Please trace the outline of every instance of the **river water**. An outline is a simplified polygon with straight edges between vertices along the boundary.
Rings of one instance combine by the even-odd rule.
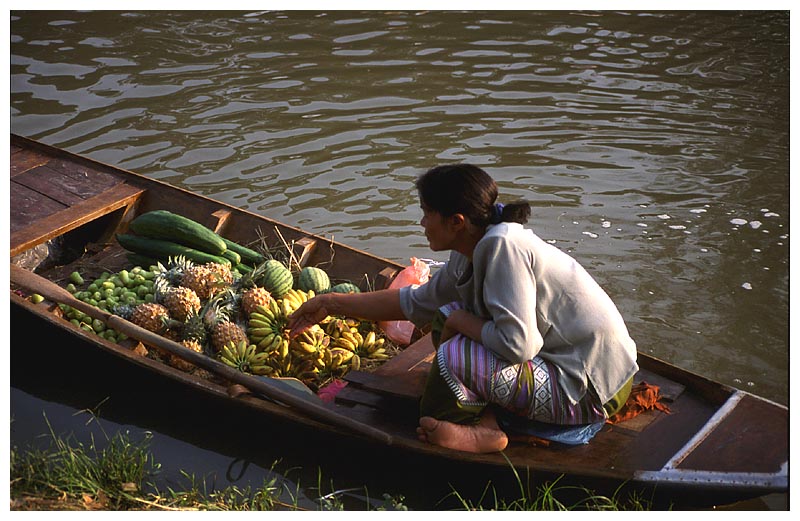
[[[616,301],[640,350],[690,370],[786,405],[789,393],[789,12],[643,12],[499,11],[473,12],[290,11],[258,12],[10,12],[11,131],[155,178],[403,263],[413,256],[444,261],[444,254],[430,253],[419,225],[421,215],[413,186],[414,177],[435,164],[470,161],[486,169],[499,183],[502,201],[528,199],[534,208],[530,225],[540,236],[576,257]]]

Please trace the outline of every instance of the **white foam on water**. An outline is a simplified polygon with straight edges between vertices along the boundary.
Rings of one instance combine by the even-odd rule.
[[[747,220],[739,218],[735,218],[730,220],[730,223],[738,226],[747,224]]]
[[[752,289],[752,285],[748,282],[744,282],[741,287],[747,290],[751,290]]]

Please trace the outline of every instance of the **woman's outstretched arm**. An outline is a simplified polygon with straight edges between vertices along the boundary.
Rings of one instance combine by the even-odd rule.
[[[377,291],[358,293],[328,293],[316,296],[303,304],[290,316],[289,324],[290,336],[293,337],[325,319],[328,315],[339,315],[374,321],[401,320],[406,320],[400,305],[400,289],[386,289]]]

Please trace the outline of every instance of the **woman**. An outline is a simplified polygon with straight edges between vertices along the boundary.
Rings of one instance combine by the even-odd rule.
[[[633,374],[637,371],[636,347],[614,303],[577,261],[523,227],[530,214],[529,203],[495,204],[498,193],[496,183],[481,169],[471,164],[436,166],[416,180],[423,216],[421,223],[432,251],[451,251],[449,261],[424,285],[356,294],[324,294],[311,299],[293,314],[290,326],[294,335],[329,315],[348,315],[370,320],[410,320],[420,326],[431,323],[437,354],[421,402],[418,438],[445,447],[473,452],[492,452],[504,449],[509,438],[500,426],[495,411],[504,418],[562,425],[586,425],[604,421],[622,406],[630,392]]]

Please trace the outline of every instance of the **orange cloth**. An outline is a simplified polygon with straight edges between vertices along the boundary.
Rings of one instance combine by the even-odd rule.
[[[661,402],[662,398],[659,387],[644,382],[634,385],[628,398],[625,403],[619,411],[608,419],[606,423],[613,424],[631,419],[646,411],[655,409],[669,414],[671,412],[668,406]]]

